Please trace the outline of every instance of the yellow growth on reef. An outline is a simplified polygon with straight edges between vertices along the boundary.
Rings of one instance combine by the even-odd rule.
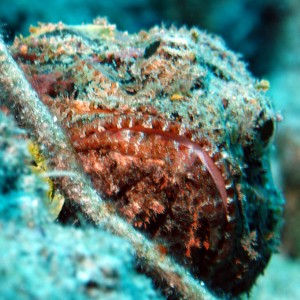
[[[30,166],[33,172],[43,177],[44,181],[48,184],[47,199],[45,204],[51,218],[56,219],[58,215],[62,208],[64,202],[64,198],[62,194],[55,190],[54,189],[54,185],[52,180],[47,175],[47,169],[46,158],[42,154],[40,150],[38,145],[32,142],[28,143],[28,148],[31,155],[35,164]]]
[[[178,101],[185,100],[185,97],[183,95],[179,94],[175,93],[177,94],[173,94],[170,98],[170,100],[174,101]]]

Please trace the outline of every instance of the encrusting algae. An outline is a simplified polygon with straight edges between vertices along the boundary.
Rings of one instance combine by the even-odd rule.
[[[31,36],[17,38],[11,48],[11,53],[42,102],[49,108],[54,122],[63,128],[71,145],[70,152],[75,151],[78,162],[91,179],[94,187],[104,201],[108,213],[126,220],[134,232],[140,232],[147,242],[153,243],[153,255],[164,255],[190,272],[196,281],[204,281],[209,290],[219,296],[236,296],[250,290],[258,275],[262,273],[278,243],[283,201],[271,178],[268,157],[269,147],[276,127],[276,117],[265,93],[268,88],[267,81],[257,81],[251,76],[238,56],[228,50],[221,39],[196,29],[155,27],[148,32],[144,31],[134,35],[119,31],[103,19],[97,19],[92,25],[70,26],[62,24],[43,24],[31,29]],[[184,290],[184,284],[176,283],[173,292],[167,270],[159,279],[156,266],[151,267],[145,251],[138,248],[138,257],[144,265],[143,269],[160,285],[160,280],[169,286],[163,289],[166,294],[186,296],[183,291],[176,291],[179,285]],[[76,219],[80,204],[75,211],[72,201],[66,201],[59,215],[59,220],[65,222]],[[70,159],[66,153],[63,160],[57,158],[51,167],[63,165]],[[92,210],[87,207],[85,215],[95,221]],[[126,236],[123,230],[115,229],[116,233]]]

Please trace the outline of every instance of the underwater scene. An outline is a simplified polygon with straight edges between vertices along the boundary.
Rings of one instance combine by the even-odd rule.
[[[300,2],[296,0],[184,0],[110,0],[54,0],[49,2],[0,0],[0,299],[132,300],[181,299],[193,300],[228,299],[289,300],[300,299],[300,60]]]

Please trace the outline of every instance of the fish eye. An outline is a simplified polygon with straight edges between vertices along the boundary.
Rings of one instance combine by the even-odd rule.
[[[258,129],[260,136],[261,140],[265,143],[268,143],[271,139],[274,133],[275,128],[274,121],[272,119],[268,119],[270,120],[265,121]]]

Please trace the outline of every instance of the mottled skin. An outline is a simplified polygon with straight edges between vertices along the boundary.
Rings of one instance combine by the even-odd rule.
[[[155,28],[132,36],[116,31],[114,27],[105,23],[78,27],[50,24],[32,29],[32,35],[22,40],[17,39],[12,47],[13,54],[42,100],[66,130],[85,171],[89,174],[95,186],[118,213],[149,237],[158,240],[164,252],[186,265],[196,277],[204,281],[217,294],[237,295],[250,289],[256,278],[266,266],[278,237],[278,227],[281,211],[282,199],[271,181],[267,159],[267,146],[273,134],[275,118],[270,105],[261,88],[246,70],[243,63],[232,53],[227,50],[222,41],[197,30]]]

